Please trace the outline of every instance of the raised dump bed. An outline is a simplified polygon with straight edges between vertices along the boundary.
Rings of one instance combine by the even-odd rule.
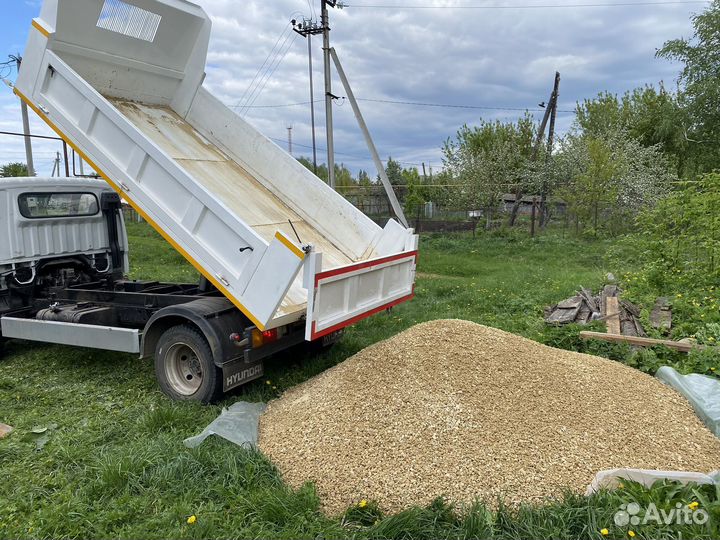
[[[418,237],[392,219],[382,229],[202,87],[211,21],[200,7],[182,0],[45,0],[40,16],[34,20],[15,90],[60,136],[76,149],[99,174],[260,329],[269,329],[306,318],[306,339],[314,339],[413,296]]]

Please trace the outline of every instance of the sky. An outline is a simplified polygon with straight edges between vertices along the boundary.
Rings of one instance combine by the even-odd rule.
[[[701,12],[708,2],[647,4],[648,0],[348,0],[344,9],[330,9],[331,44],[336,49],[381,157],[391,156],[407,167],[442,167],[442,143],[464,124],[477,125],[482,119],[512,121],[529,108],[538,120],[543,115],[537,104],[548,101],[556,70],[561,74],[557,131],[562,134],[571,128],[575,103],[604,91],[620,93],[636,87],[661,81],[673,89],[680,66],[653,56],[666,40],[691,36],[691,14]],[[291,31],[289,20],[320,16],[320,0],[195,0],[210,15],[213,25],[206,70],[206,87],[266,135],[287,150],[288,127],[292,126],[293,156],[311,156],[308,60],[307,40]],[[356,172],[361,168],[375,173],[373,163],[348,101],[340,98],[333,107],[336,160]],[[0,23],[0,60],[8,54],[22,54],[32,18],[39,14],[41,0],[1,0],[5,11]],[[0,84],[0,131],[22,131],[19,103],[6,84]],[[52,141],[34,142],[36,168],[39,175],[50,175],[60,144]],[[0,135],[0,163],[25,160],[22,139]],[[315,100],[324,97],[321,36],[312,38]],[[324,104],[316,103],[316,127],[319,162],[326,162]],[[32,133],[53,135],[40,119],[32,118]],[[434,107],[377,102],[372,100],[438,104],[454,107]],[[341,97],[347,95],[334,72],[333,93]],[[0,75],[14,81],[15,73],[5,70]]]

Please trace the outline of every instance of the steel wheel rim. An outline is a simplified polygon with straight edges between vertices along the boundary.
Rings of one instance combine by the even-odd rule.
[[[175,391],[184,396],[190,396],[197,392],[202,384],[203,378],[203,370],[197,354],[191,346],[182,342],[171,345],[166,355],[165,370],[166,375],[169,382]]]

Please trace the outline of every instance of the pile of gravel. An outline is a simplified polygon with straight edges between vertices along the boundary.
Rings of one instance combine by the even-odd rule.
[[[327,513],[338,513],[362,499],[377,500],[384,511],[394,512],[415,504],[425,505],[441,494],[458,503],[484,499],[492,504],[499,496],[512,505],[522,501],[535,502],[561,494],[566,487],[582,493],[599,470],[623,467],[706,472],[720,467],[720,440],[702,425],[685,398],[647,374],[606,359],[548,347],[509,333],[462,320],[439,320],[414,326],[390,339],[368,347],[341,364],[296,387],[271,403],[261,418],[259,447],[279,468],[287,482],[296,487],[309,480],[315,482]]]

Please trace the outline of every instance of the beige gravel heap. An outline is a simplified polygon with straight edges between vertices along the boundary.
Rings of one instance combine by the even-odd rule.
[[[259,447],[273,460],[289,483],[296,487],[309,480],[315,482],[327,513],[337,513],[362,499],[376,499],[384,510],[394,512],[414,504],[424,505],[441,494],[458,503],[480,498],[493,502],[500,496],[508,502],[535,501],[560,494],[565,487],[582,492],[600,469],[624,467],[707,472],[720,467],[720,441],[703,426],[684,397],[644,373],[606,359],[548,347],[509,333],[462,320],[438,320],[414,326],[390,339],[368,347],[341,364],[296,387],[271,403],[261,419]]]

